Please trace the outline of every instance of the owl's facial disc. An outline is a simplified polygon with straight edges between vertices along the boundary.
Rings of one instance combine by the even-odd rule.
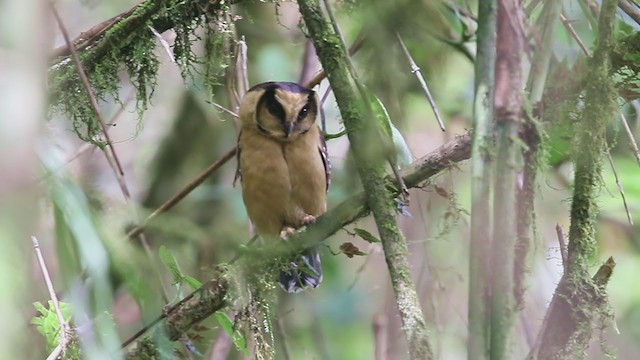
[[[265,91],[258,102],[256,114],[256,124],[259,130],[268,136],[281,141],[291,141],[308,131],[314,125],[317,111],[317,106],[315,92],[293,83],[272,83],[264,89]]]

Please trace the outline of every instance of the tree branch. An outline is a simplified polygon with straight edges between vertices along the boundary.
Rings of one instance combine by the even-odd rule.
[[[364,189],[367,203],[371,209],[381,238],[387,264],[411,358],[416,359],[428,359],[433,357],[427,334],[427,330],[418,299],[406,256],[408,252],[406,241],[396,222],[396,204],[387,189],[384,175],[385,157],[378,145],[381,140],[375,119],[366,116],[373,111],[361,111],[368,109],[362,91],[358,86],[354,71],[350,68],[347,52],[340,35],[325,18],[317,0],[298,0],[299,8],[323,67],[326,71],[337,101],[357,165],[359,176]]]
[[[137,359],[156,355],[157,349],[152,339],[164,332],[170,340],[176,340],[193,325],[221,309],[229,302],[224,301],[227,296],[228,286],[223,270],[219,270],[214,274],[215,278],[207,282],[184,302],[167,311],[166,319],[154,330],[151,336],[131,341],[126,355],[127,359]],[[260,256],[275,264],[278,260],[275,254],[282,257],[293,256],[304,249],[318,244],[342,228],[367,215],[370,210],[366,203],[364,191],[344,201],[318,219],[304,231],[291,237],[285,247],[271,250],[267,253],[262,252]],[[432,152],[414,162],[401,172],[405,183],[407,187],[415,187],[446,169],[452,164],[460,162],[470,157],[471,141],[469,133],[456,136],[456,137]],[[385,180],[394,185],[393,178],[389,177]],[[393,193],[396,197],[399,193],[397,185]]]

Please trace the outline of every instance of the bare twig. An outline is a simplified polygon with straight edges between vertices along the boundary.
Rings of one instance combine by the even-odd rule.
[[[49,356],[48,358],[54,359],[66,350],[67,347],[70,340],[70,329],[68,324],[64,317],[60,308],[59,301],[54,288],[45,262],[41,252],[38,240],[35,236],[31,236],[31,238],[36,256],[44,278],[50,297],[52,303],[59,321],[61,337],[60,338],[60,343]],[[56,354],[57,352],[57,356],[53,356]]]
[[[573,38],[578,42],[578,44],[584,53],[585,55],[590,56],[590,53],[588,49],[575,30],[572,25],[572,21],[568,19],[562,14],[561,13],[560,18],[563,24],[567,29],[570,33]]]
[[[624,191],[624,189],[620,180],[617,173],[613,160],[609,151],[608,149],[606,152],[609,163],[613,173],[619,191],[621,196],[627,217],[630,225],[634,225],[633,220],[629,210]]]
[[[55,360],[59,358],[63,353],[63,349],[61,345],[57,345],[51,353],[47,356],[46,360]]]
[[[51,9],[58,24],[59,28],[62,33],[66,43],[71,52],[72,58],[75,65],[88,98],[89,98],[91,107],[99,121],[102,130],[111,153],[111,156],[115,165],[113,168],[123,193],[126,199],[130,200],[130,193],[124,180],[124,172],[118,157],[114,149],[113,144],[108,133],[105,121],[98,108],[97,100],[92,90],[86,73],[83,67],[75,47],[71,42],[66,28],[54,4],[50,3]],[[109,156],[106,151],[105,154],[109,161]]]
[[[202,183],[214,172],[227,162],[229,160],[235,156],[238,147],[234,147],[225,153],[222,157],[212,164],[181,190],[150,214],[141,224],[130,231],[127,235],[128,238],[132,239],[144,232],[148,223],[154,218],[172,208],[192,191]]]
[[[103,151],[109,164],[113,170],[124,197],[127,202],[131,202],[131,196],[124,175],[123,169],[107,130],[106,123],[101,113],[98,108],[97,100],[89,82],[88,78],[75,47],[70,41],[68,33],[62,19],[53,3],[50,3],[51,9],[65,40],[71,52],[72,58],[82,82],[85,91],[90,101],[90,105],[98,120],[107,143],[110,154],[104,148]],[[169,297],[168,292],[162,280],[162,275],[158,265],[154,263],[154,271],[161,285],[163,291],[162,296],[166,303]],[[140,241],[146,254],[150,260],[154,258],[152,251],[141,231],[134,236],[141,238]]]
[[[108,125],[115,125],[116,121],[124,111],[127,105],[134,99],[135,93],[132,91],[127,97],[126,99],[118,109],[109,120]],[[65,164],[69,164],[75,160],[81,155],[87,151],[95,147],[95,145],[90,143],[85,143],[73,154],[65,161]]]
[[[620,115],[623,126],[629,142],[629,146],[630,146],[639,165],[640,165],[640,150],[636,141],[633,133],[631,130],[627,120],[625,116],[621,113]]]
[[[640,7],[631,3],[630,1],[626,0],[618,0],[618,7],[623,10],[626,14],[638,24],[640,24]]]
[[[439,125],[442,131],[445,131],[444,123],[434,99],[424,77],[421,72],[420,68],[418,66],[398,33],[396,33],[397,38],[402,49],[409,63],[412,72],[417,78],[432,108]]]
[[[557,223],[555,228],[557,237],[559,244],[559,248],[563,266],[566,272],[567,261],[568,257],[567,252],[566,238],[562,227],[558,224]]]
[[[212,102],[212,105],[219,109],[235,118],[239,118],[239,115],[236,113],[226,108],[225,107],[214,102]]]
[[[153,26],[149,25],[148,27],[157,38],[159,39],[160,43],[164,49],[170,59],[172,63],[176,63],[175,58],[169,44],[168,43],[162,36]]]

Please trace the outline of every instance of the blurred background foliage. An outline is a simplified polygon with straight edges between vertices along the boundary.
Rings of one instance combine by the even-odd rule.
[[[168,199],[235,144],[237,131],[232,117],[211,103],[233,108],[224,75],[233,59],[219,56],[212,71],[219,76],[213,87],[205,64],[195,64],[186,80],[159,40],[152,54],[159,59],[157,82],[147,111],[138,119],[134,90],[125,71],[120,74],[119,102],[110,98],[98,104],[106,119],[131,197],[127,200],[101,150],[78,139],[67,114],[56,113],[46,120],[45,79],[49,50],[65,43],[47,7],[37,1],[3,0],[0,7],[0,157],[4,169],[0,184],[0,235],[4,249],[0,258],[0,312],[5,324],[0,331],[0,359],[45,358],[46,341],[29,322],[38,314],[30,303],[47,303],[49,297],[30,245],[29,235],[35,235],[40,241],[58,297],[71,304],[74,326],[94,327],[82,344],[86,358],[109,358],[118,344],[160,313],[163,305],[189,292],[190,288],[172,286],[172,273],[159,261],[158,250],[163,244],[175,258],[183,273],[205,281],[216,264],[231,260],[240,245],[249,239],[249,228],[239,188],[232,185],[236,160],[230,161],[170,211],[160,216],[145,233],[148,249],[125,238],[126,231]],[[339,23],[349,45],[362,33],[367,40],[353,59],[363,82],[381,99],[416,157],[420,157],[471,126],[476,1],[346,1],[336,1]],[[276,315],[277,359],[287,351],[293,359],[373,359],[374,347],[384,339],[389,360],[406,358],[406,350],[380,244],[370,244],[344,230],[328,240],[323,251],[324,283],[317,289],[294,295],[280,294]],[[468,167],[464,165],[450,168],[420,189],[411,190],[410,216],[399,219],[411,248],[410,261],[438,359],[464,359],[466,352],[467,277],[470,194]],[[605,328],[590,350],[591,359],[603,358],[605,347],[622,359],[633,359],[640,351],[640,289],[637,285],[640,261],[640,173],[619,121],[612,119],[609,134],[611,153],[635,225],[630,225],[610,166],[604,170],[599,206],[599,252],[594,267],[611,255],[618,264],[608,287],[616,326]],[[562,270],[555,224],[568,228],[572,170],[569,160],[572,109],[561,109],[547,125],[546,155],[536,201],[536,250],[524,310],[518,320],[514,358],[524,358],[532,344]],[[245,1],[231,9],[228,26],[247,42],[250,85],[269,80],[301,81],[307,44],[296,3]],[[138,3],[131,0],[65,0],[55,2],[72,37]],[[329,208],[353,194],[360,186],[349,156],[346,137],[328,142],[333,171]],[[552,87],[581,60],[580,49],[564,27],[559,26],[554,47]],[[211,316],[191,339],[178,349],[208,358],[213,346],[225,339],[219,323]],[[431,109],[397,42],[396,32],[402,37],[429,84],[448,129],[441,133]],[[593,47],[594,31],[580,1],[564,1],[563,12],[589,47]],[[328,133],[337,133],[343,128],[332,96],[325,103]],[[620,105],[636,137],[640,136],[638,102]],[[192,38],[194,54],[204,55],[208,33],[199,27]],[[367,255],[350,258],[337,253],[341,243],[350,241]],[[639,26],[619,11],[620,30],[636,33]],[[234,44],[227,38],[214,38],[209,44],[223,50]],[[376,233],[370,219],[362,219],[355,226]],[[171,30],[162,33],[163,42],[173,45],[176,34]],[[318,62],[312,58],[306,76],[319,70]],[[230,359],[244,358],[241,352],[231,349]],[[322,96],[328,87],[325,80],[317,90]]]

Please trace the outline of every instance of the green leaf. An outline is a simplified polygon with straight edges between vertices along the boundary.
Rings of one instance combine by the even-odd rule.
[[[56,245],[57,253],[60,263],[65,265],[60,267],[60,270],[64,283],[68,284],[82,272],[82,268],[77,245],[78,240],[74,238],[74,235],[64,217],[64,213],[57,203],[54,203],[53,210],[55,227]]]
[[[400,168],[406,167],[413,162],[414,158],[404,138],[400,132],[396,127],[391,124],[392,134],[392,139],[396,153],[396,165]]]
[[[369,99],[370,105],[374,115],[380,128],[387,137],[387,139],[391,140],[393,136],[392,131],[392,126],[390,117],[385,107],[380,99],[371,91],[368,88],[364,87],[365,92]]]
[[[198,280],[191,276],[187,275],[185,275],[182,280],[194,290],[196,290],[202,287],[202,283]]]
[[[181,270],[175,257],[163,244],[159,250],[159,255],[160,259],[163,263],[168,269],[171,273],[173,277],[173,284],[181,284],[184,280],[185,277]]]
[[[47,343],[47,350],[51,351],[59,344],[61,336],[60,330],[61,326],[53,303],[50,299],[48,303],[48,308],[43,305],[42,303],[38,302],[33,303],[33,305],[40,314],[32,319],[31,323],[36,326],[37,331],[44,337]],[[59,302],[60,311],[62,312],[62,315],[67,322],[71,319],[71,314],[69,304],[63,302]]]
[[[376,237],[372,234],[366,230],[359,228],[355,228],[354,230],[355,234],[362,238],[364,240],[370,243],[379,243],[382,241]]]
[[[234,331],[233,328],[233,323],[229,317],[223,312],[219,311],[214,314],[216,318],[216,319],[225,332],[226,332],[230,335],[232,335]]]
[[[413,160],[413,156],[404,138],[399,130],[394,125],[391,120],[386,108],[380,99],[372,92],[365,87],[365,90],[371,104],[371,108],[374,113],[376,119],[379,126],[393,145],[395,166],[401,168],[410,164]]]
[[[219,311],[214,314],[216,319],[225,332],[230,335],[237,349],[247,356],[250,355],[249,351],[247,347],[245,339],[242,333],[237,329],[234,332],[233,323],[229,317],[223,311]]]

